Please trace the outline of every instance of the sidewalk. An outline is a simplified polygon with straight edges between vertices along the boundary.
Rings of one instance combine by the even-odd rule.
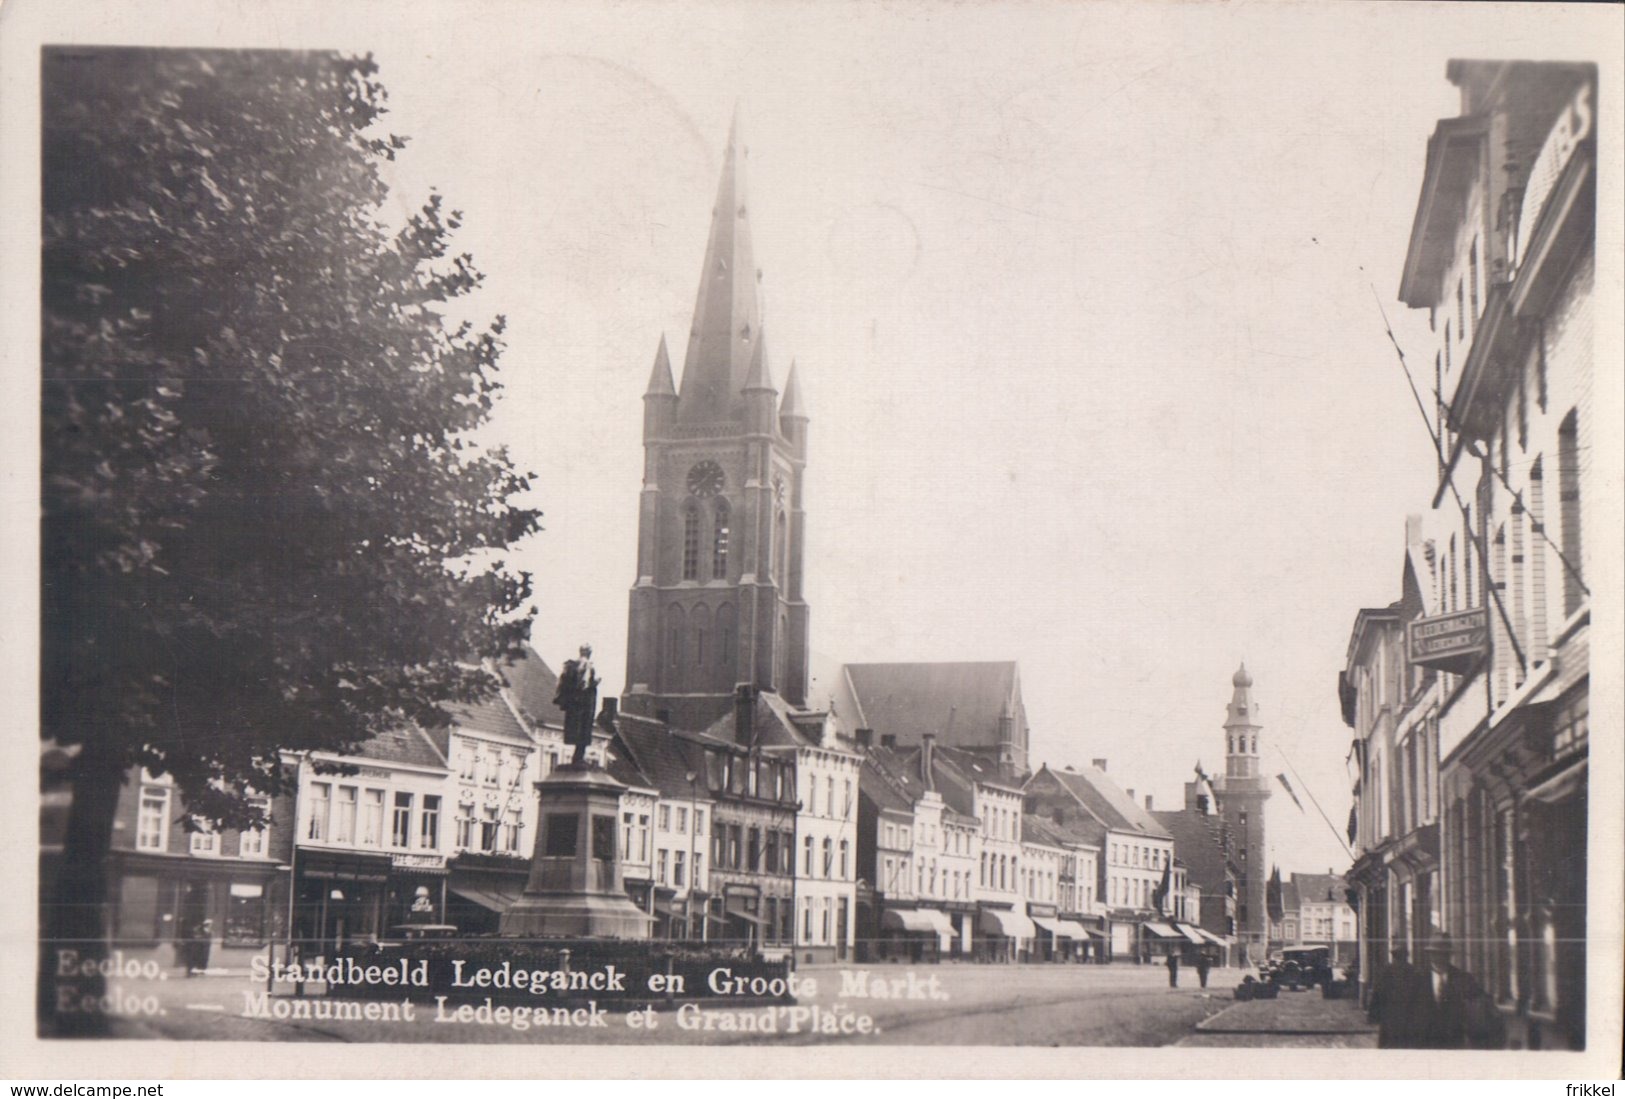
[[[1179,1043],[1183,1046],[1376,1048],[1377,1028],[1368,1021],[1354,999],[1325,999],[1317,991],[1283,992],[1275,999],[1238,1002],[1196,1025],[1195,1031]]]

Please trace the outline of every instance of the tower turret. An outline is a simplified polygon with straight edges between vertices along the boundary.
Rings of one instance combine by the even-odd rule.
[[[1227,738],[1226,759],[1226,775],[1232,777],[1254,777],[1259,775],[1259,735],[1261,728],[1256,719],[1256,708],[1251,698],[1252,678],[1243,663],[1232,678],[1233,692],[1224,726]]]
[[[648,384],[644,396],[644,437],[645,443],[668,434],[678,399],[673,379],[665,337],[662,333]]]

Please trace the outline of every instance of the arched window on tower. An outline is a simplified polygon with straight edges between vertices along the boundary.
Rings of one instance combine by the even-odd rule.
[[[717,645],[719,666],[726,672],[734,668],[735,656],[736,616],[734,604],[724,603],[718,608],[716,616]]]
[[[781,588],[788,588],[788,526],[786,513],[781,509],[777,514],[775,525],[775,548],[776,554],[775,577]]]
[[[709,609],[702,604],[692,608],[689,614],[690,634],[693,640],[693,646],[691,650],[690,689],[704,689],[707,680],[706,667],[712,654],[708,651],[711,618]]]
[[[700,524],[700,516],[698,506],[691,500],[684,508],[684,523],[682,577],[686,581],[697,581],[698,575]]]
[[[728,576],[728,563],[730,532],[731,510],[727,500],[719,497],[714,503],[714,515],[711,568],[711,579],[716,580],[726,580]]]
[[[676,687],[680,682],[680,670],[683,660],[683,646],[685,626],[685,615],[682,607],[675,603],[668,606],[667,619],[667,643],[666,662],[668,670],[666,680],[671,687]]]

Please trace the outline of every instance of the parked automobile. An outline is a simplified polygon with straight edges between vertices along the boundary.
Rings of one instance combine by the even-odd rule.
[[[1323,987],[1334,978],[1329,947],[1307,947],[1283,949],[1281,962],[1275,978],[1277,984],[1290,990],[1294,990]]]

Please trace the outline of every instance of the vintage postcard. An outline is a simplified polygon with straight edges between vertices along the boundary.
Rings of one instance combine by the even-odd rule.
[[[1147,3],[457,3],[7,5],[0,18],[13,736],[8,737],[7,1076],[1150,1075],[1614,1075],[1621,1038],[1621,11],[1617,6]]]

